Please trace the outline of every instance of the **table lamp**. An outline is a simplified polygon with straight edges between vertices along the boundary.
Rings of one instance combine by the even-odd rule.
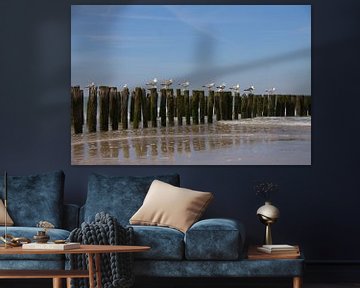
[[[266,245],[272,245],[271,225],[276,222],[280,215],[279,209],[271,204],[271,202],[267,201],[266,200],[265,205],[264,205],[260,207],[257,211],[257,214],[261,222],[265,225],[266,225],[265,230],[265,237],[264,241]]]

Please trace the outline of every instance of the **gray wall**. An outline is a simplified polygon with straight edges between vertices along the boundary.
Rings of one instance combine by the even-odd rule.
[[[263,227],[256,218],[256,210],[262,203],[261,199],[255,196],[252,187],[255,180],[268,179],[280,185],[280,192],[273,198],[283,215],[273,229],[274,240],[279,243],[300,243],[308,260],[360,260],[359,239],[357,208],[360,202],[357,169],[359,156],[358,123],[359,90],[356,76],[359,48],[359,5],[358,1],[304,1],[312,4],[313,23],[312,85],[313,107],[312,130],[312,166],[161,166],[71,166],[70,161],[70,4],[86,3],[82,1],[54,1],[0,0],[0,81],[1,85],[0,100],[0,171],[7,170],[10,175],[24,175],[58,169],[63,169],[66,175],[65,197],[67,202],[81,204],[85,201],[88,175],[93,172],[115,175],[150,175],[175,172],[180,173],[183,187],[214,192],[216,198],[205,216],[238,218],[245,223],[250,243],[261,243]],[[289,3],[294,1],[278,1],[275,3]]]

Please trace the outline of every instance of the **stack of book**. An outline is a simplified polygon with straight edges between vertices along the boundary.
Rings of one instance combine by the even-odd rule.
[[[79,249],[80,247],[80,243],[62,243],[58,244],[54,243],[26,243],[28,244],[23,244],[22,247],[23,249],[32,250],[62,250]]]
[[[255,259],[253,260],[260,259],[295,259],[300,257],[300,253],[299,246],[294,246],[282,244],[280,245],[270,245],[254,246],[250,246],[248,253],[248,259]]]

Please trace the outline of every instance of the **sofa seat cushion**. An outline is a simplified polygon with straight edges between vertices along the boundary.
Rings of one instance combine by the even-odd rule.
[[[234,220],[217,218],[218,219],[210,219],[202,220],[194,224],[187,232],[185,236],[185,258],[188,260],[237,260],[241,254],[245,238],[245,231],[242,224]]]
[[[167,260],[182,260],[184,257],[184,234],[181,232],[175,229],[165,227],[151,226],[132,226],[134,230],[134,245],[148,246],[152,247],[148,252],[134,253],[135,259]]]
[[[179,175],[175,174],[171,175],[147,176],[142,177],[130,176],[108,176],[97,174],[93,174],[89,176],[88,187],[88,191],[85,205],[83,209],[84,217],[82,220],[89,223],[93,221],[96,213],[105,212],[115,217],[121,225],[125,226],[129,224],[129,220],[134,213],[140,208],[152,182],[156,179],[179,187]]]
[[[26,254],[22,255],[12,255],[0,255],[0,260],[60,260],[64,259],[64,255],[37,255],[33,254],[27,255]],[[15,226],[15,227],[7,227],[7,233],[15,237],[24,237],[32,240],[34,235],[41,229],[36,227],[20,227]],[[47,233],[50,237],[50,241],[59,240],[63,240],[67,239],[70,233],[69,231],[61,229],[48,229]],[[4,227],[0,227],[0,235],[4,235],[5,231]]]
[[[55,171],[41,174],[26,176],[8,176],[8,198],[7,205],[9,214],[16,226],[32,227],[36,226],[39,221],[47,221],[53,224],[57,228],[62,228],[63,204],[64,180],[64,173],[61,171]],[[0,195],[3,195],[3,185],[0,185]],[[3,176],[0,176],[0,183],[3,183]]]

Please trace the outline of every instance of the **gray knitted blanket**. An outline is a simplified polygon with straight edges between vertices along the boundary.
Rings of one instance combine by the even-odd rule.
[[[90,223],[85,222],[81,224],[81,228],[76,228],[70,233],[69,240],[72,242],[80,242],[81,244],[114,245],[133,245],[133,230],[131,227],[125,228],[120,225],[115,218],[103,212],[96,214],[94,222]],[[133,266],[133,257],[132,253],[110,253],[108,254],[101,254],[101,265],[102,287],[105,288],[127,288],[132,287],[134,283]],[[70,254],[68,257],[70,261],[70,268],[78,270],[86,270],[88,261],[87,256],[82,254]],[[71,285],[72,288],[89,288],[88,279],[73,279]]]

